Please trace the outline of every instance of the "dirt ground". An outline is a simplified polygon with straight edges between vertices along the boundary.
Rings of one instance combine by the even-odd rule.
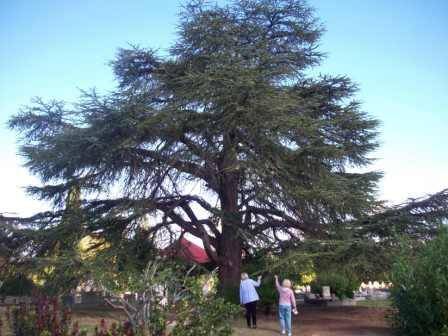
[[[386,310],[380,309],[357,307],[322,308],[307,307],[302,309],[297,317],[294,317],[293,331],[293,335],[308,336],[393,336],[392,331],[388,325],[385,318]],[[275,316],[266,317],[260,314],[257,330],[249,329],[245,326],[245,321],[241,320],[236,324],[235,332],[235,336],[268,336],[280,334],[277,320]]]
[[[392,336],[393,334],[385,318],[387,309],[379,308],[357,307],[340,307],[336,308],[316,307],[305,307],[300,310],[298,317],[294,317],[293,335],[304,336]],[[279,335],[279,326],[276,316],[269,316],[259,313],[258,318],[258,329],[247,329],[243,317],[235,322],[234,336],[266,336]],[[125,317],[115,311],[105,311],[99,312],[86,311],[74,313],[74,319],[79,321],[89,332],[93,331],[93,326],[98,324],[99,319],[104,318],[108,324]]]
[[[386,310],[379,308],[355,307],[325,308],[315,307],[306,307],[301,309],[298,316],[294,318],[293,335],[308,336],[393,336],[392,330],[389,328],[385,318]],[[243,317],[235,322],[235,336],[266,336],[279,335],[279,327],[276,316],[268,316],[259,313],[258,320],[258,329],[247,329]],[[90,311],[74,312],[73,319],[79,321],[83,328],[92,334],[94,326],[98,324],[100,319],[104,318],[108,324],[118,320],[124,319],[124,316],[116,311]],[[7,331],[5,323],[3,322],[3,327],[0,331],[0,335],[10,335]],[[0,316],[2,312],[0,307]],[[5,317],[1,316],[3,321]]]

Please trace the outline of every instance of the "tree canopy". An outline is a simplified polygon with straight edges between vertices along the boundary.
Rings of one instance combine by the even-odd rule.
[[[324,239],[353,222],[373,213],[378,205],[374,195],[380,172],[359,172],[372,161],[369,155],[377,146],[378,121],[364,112],[355,97],[357,86],[346,76],[330,75],[310,76],[311,69],[319,65],[325,55],[318,48],[323,29],[311,8],[302,0],[242,0],[223,5],[210,5],[203,1],[189,1],[181,13],[177,39],[167,53],[139,47],[120,49],[111,64],[117,81],[116,89],[106,94],[87,90],[75,104],[39,99],[10,120],[10,126],[22,135],[21,152],[30,171],[40,177],[43,185],[28,189],[34,195],[54,202],[54,211],[35,215],[29,222],[54,239],[43,239],[37,249],[48,250],[56,238],[79,237],[91,234],[104,238],[112,247],[137,234],[151,241],[176,238],[180,229],[201,239],[209,256],[219,267],[222,285],[235,285],[239,278],[242,250],[249,254],[256,248],[275,248],[287,241],[299,242],[306,238]],[[66,198],[73,188],[80,190],[79,213],[74,220],[64,220]]]

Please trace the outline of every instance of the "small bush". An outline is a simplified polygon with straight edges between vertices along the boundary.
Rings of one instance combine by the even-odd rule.
[[[177,304],[176,311],[176,325],[172,331],[172,335],[181,336],[227,336],[232,334],[232,327],[231,323],[236,314],[240,312],[239,306],[230,303],[223,298],[216,295],[202,295],[202,289],[193,283],[189,288],[189,294]]]
[[[435,336],[448,336],[448,326],[446,325],[444,325],[444,326],[440,332],[436,332]]]
[[[411,250],[399,257],[393,267],[391,277],[393,287],[391,291],[393,304],[397,311],[394,317],[395,324],[401,334],[409,336],[429,335],[434,336],[448,336],[448,231],[444,228],[438,236],[419,251],[416,256],[411,257]]]
[[[258,291],[260,298],[260,307],[266,314],[270,314],[272,311],[278,300],[278,294],[273,280],[272,277],[270,277],[263,280],[262,281],[261,285],[258,290]]]
[[[12,311],[13,336],[87,336],[87,331],[81,331],[77,322],[72,323],[70,311],[63,309],[59,309],[59,305],[57,299],[50,299],[42,297],[38,299],[37,305],[31,307],[22,305]],[[101,320],[95,328],[93,336],[140,336],[144,334],[140,331],[134,332],[132,325],[128,322],[121,324],[113,323],[108,327],[105,321]]]
[[[7,277],[3,282],[0,287],[0,295],[9,296],[27,296],[31,295],[35,287],[34,283],[24,275],[20,273]]]
[[[353,275],[344,273],[330,272],[321,272],[317,276],[311,284],[311,288],[312,292],[321,294],[323,286],[329,286],[331,293],[342,299],[345,298],[353,298],[354,292],[359,286],[359,282],[357,278]]]
[[[39,298],[35,306],[29,307],[25,305],[22,305],[12,311],[13,328],[13,334],[16,336],[42,336],[46,335],[71,336],[84,336],[83,332],[80,332],[76,324],[71,327],[71,313],[67,310],[60,310],[57,299]]]

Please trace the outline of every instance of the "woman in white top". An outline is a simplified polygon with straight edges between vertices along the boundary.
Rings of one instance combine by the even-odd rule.
[[[246,314],[247,326],[250,328],[256,328],[256,305],[259,298],[258,294],[255,287],[259,287],[261,283],[261,276],[258,277],[257,281],[250,279],[247,273],[241,273],[240,294],[240,303],[245,306],[246,310]]]

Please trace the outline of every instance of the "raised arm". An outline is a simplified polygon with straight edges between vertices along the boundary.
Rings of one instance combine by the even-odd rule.
[[[278,280],[278,276],[276,275],[274,276],[275,280],[275,285],[278,291],[281,291],[281,287]]]
[[[258,276],[257,281],[252,280],[253,284],[255,287],[259,287],[261,284],[261,280],[262,276],[260,276],[262,275]]]

